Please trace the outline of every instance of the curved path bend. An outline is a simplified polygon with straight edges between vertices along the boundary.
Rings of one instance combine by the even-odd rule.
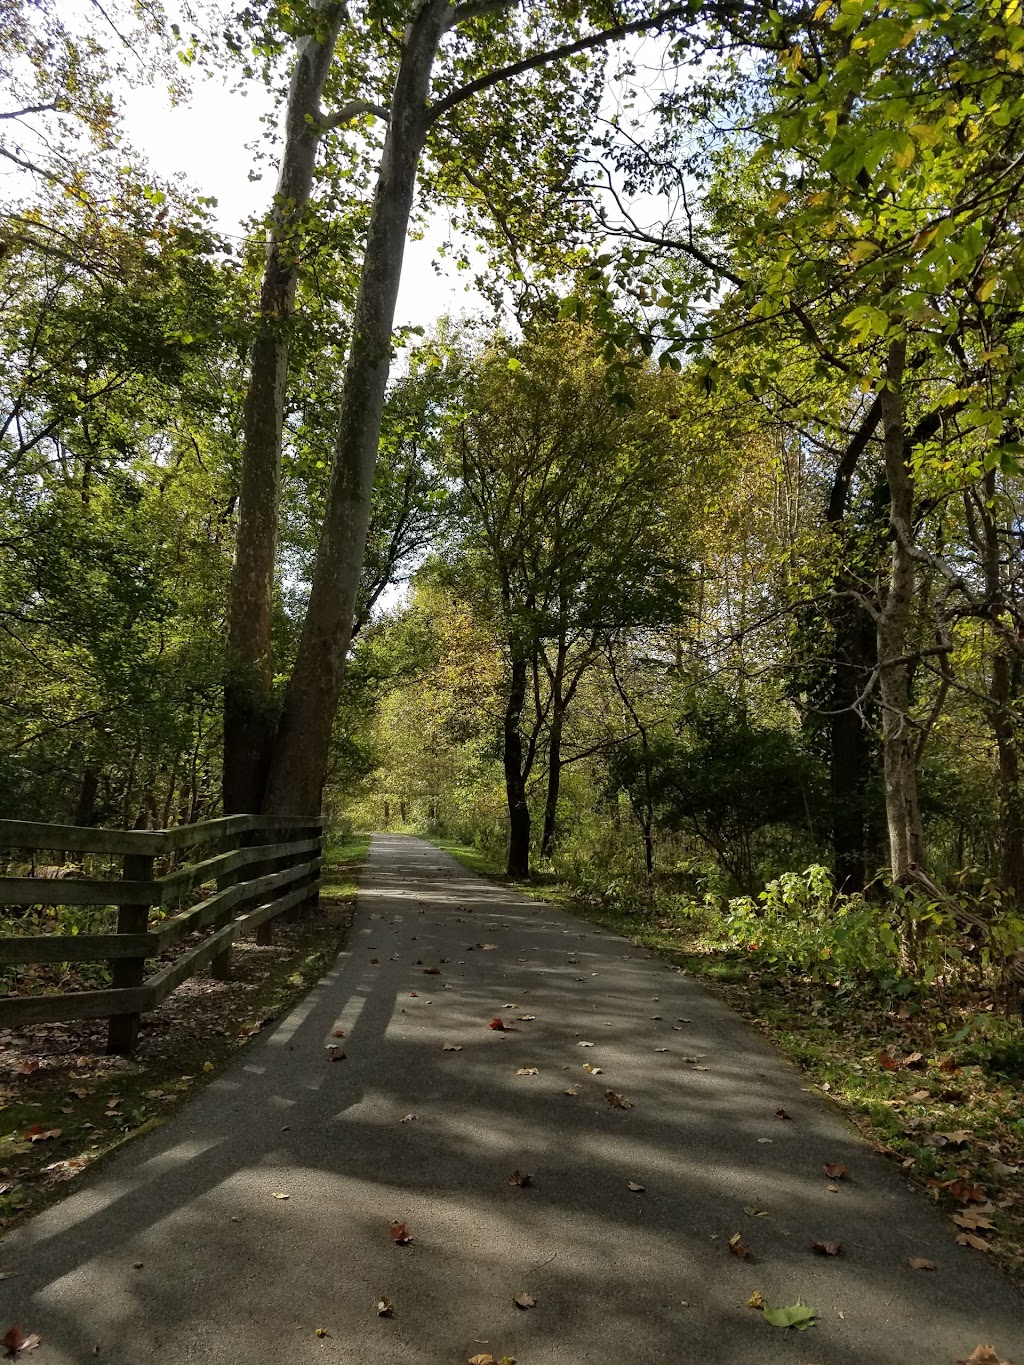
[[[363,875],[351,945],[316,989],[192,1102],[104,1166],[74,1194],[3,1240],[0,1317],[43,1335],[37,1365],[179,1365],[309,1365],[458,1365],[478,1353],[535,1365],[949,1365],[984,1343],[1024,1365],[1024,1300],[978,1253],[956,1246],[951,1226],[849,1127],[756,1032],[689,978],[612,934],[472,876],[425,841],[378,835]],[[746,1300],[760,1290],[770,1304],[808,1303],[817,1321],[807,1332],[772,1327]],[[844,1162],[851,1175],[830,1193],[823,1163]],[[811,1241],[841,1241],[840,1257],[815,1256]],[[414,1240],[396,1247],[388,1230],[403,1221]],[[752,1257],[730,1254],[729,1238],[739,1231]],[[934,1259],[936,1271],[911,1270],[908,1257]],[[522,1021],[507,1033],[488,1027],[493,1017]],[[513,1170],[532,1174],[528,1188],[508,1184]],[[393,1300],[393,1317],[376,1316],[380,1296]],[[328,1047],[337,1040],[347,1058],[332,1064]],[[521,1290],[537,1301],[525,1310],[512,1303]],[[606,1089],[633,1105],[610,1105]]]

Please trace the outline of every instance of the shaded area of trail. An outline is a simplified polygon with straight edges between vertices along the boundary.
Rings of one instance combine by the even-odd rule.
[[[350,948],[310,997],[159,1131],[134,1143],[66,1200],[2,1241],[0,1263],[18,1275],[0,1283],[4,1327],[16,1320],[44,1338],[35,1360],[79,1365],[95,1357],[112,1365],[342,1362],[355,1365],[455,1365],[480,1352],[514,1356],[521,1365],[689,1365],[951,1365],[984,1340],[1013,1359],[1024,1347],[1024,1302],[980,1254],[955,1245],[952,1226],[900,1180],[752,1029],[690,979],[611,934],[470,875],[429,844],[403,836],[377,836],[363,878]],[[773,1328],[746,1301],[758,1289],[772,1305],[803,1301],[816,1309],[817,1324],[805,1332]],[[823,1163],[844,1162],[850,1175],[831,1193]],[[397,1248],[388,1233],[391,1220],[406,1222],[414,1242]],[[811,1241],[842,1241],[840,1257],[815,1256]],[[739,1231],[753,1258],[731,1255],[728,1239]],[[935,1273],[910,1269],[909,1256],[935,1260]],[[507,1183],[514,1169],[533,1174],[527,1189]],[[377,1318],[379,1296],[393,1300],[394,1318]],[[538,1301],[524,1312],[512,1300],[524,1289]],[[488,1025],[532,1014],[506,1033]],[[607,1089],[632,1103],[627,1109],[608,1103]],[[332,1063],[331,1043],[347,1055]]]

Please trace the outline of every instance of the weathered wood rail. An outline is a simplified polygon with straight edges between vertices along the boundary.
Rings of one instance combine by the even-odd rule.
[[[131,831],[0,820],[0,849],[22,857],[44,852],[57,854],[62,862],[71,854],[105,857],[114,866],[119,858],[121,876],[7,876],[0,878],[0,906],[37,907],[82,905],[117,908],[116,933],[36,933],[0,937],[0,965],[108,961],[111,969],[111,988],[0,998],[0,1027],[108,1017],[108,1052],[130,1052],[136,1046],[141,1015],[159,1005],[175,988],[206,966],[221,980],[229,976],[231,947],[237,937],[255,930],[257,943],[270,943],[273,918],[319,900],[323,825],[310,819],[237,815],[164,830]],[[159,957],[194,932],[206,929],[213,932],[147,977],[147,960]],[[201,900],[182,909],[182,899],[198,890]]]

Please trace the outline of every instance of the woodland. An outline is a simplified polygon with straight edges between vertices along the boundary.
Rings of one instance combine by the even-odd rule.
[[[327,816],[334,829],[425,831],[517,881],[558,888],[590,912],[734,955],[755,978],[775,974],[904,1020],[930,1010],[1003,1078],[1024,1075],[1024,817],[1020,749],[1024,712],[1024,320],[1024,14],[1020,0],[542,0],[267,0],[167,9],[157,0],[0,0],[4,200],[0,214],[0,814],[6,818],[147,829],[233,812]],[[170,86],[182,102],[204,80],[271,91],[277,115],[253,155],[267,210],[234,239],[217,230],[213,203],[179,180],[166,184],[134,149],[118,94],[130,82]],[[438,267],[471,283],[473,307],[428,326],[395,322],[406,239],[435,232]]]

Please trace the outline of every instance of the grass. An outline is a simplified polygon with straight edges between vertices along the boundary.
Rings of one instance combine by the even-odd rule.
[[[550,902],[654,952],[697,977],[774,1042],[855,1122],[864,1135],[953,1219],[955,1234],[997,1262],[1024,1286],[1024,1042],[1020,1026],[995,1014],[990,1005],[967,999],[942,999],[928,991],[904,1000],[866,986],[854,991],[835,990],[791,971],[760,971],[745,952],[707,941],[699,924],[636,900],[627,911],[573,885],[540,876],[527,883],[509,882],[493,855],[448,839],[432,840],[469,870]]]
[[[369,836],[355,836],[327,847],[320,911],[293,921],[275,921],[275,944],[262,948],[247,940],[234,948],[232,980],[223,984],[202,972],[178,988],[159,1009],[145,1016],[139,1048],[131,1058],[104,1056],[105,1021],[12,1030],[0,1037],[0,1067],[6,1074],[0,1092],[0,1229],[7,1229],[60,1196],[80,1173],[131,1139],[158,1126],[179,1103],[215,1076],[249,1041],[290,1008],[324,975],[343,945],[351,923],[357,876],[369,846]]]

